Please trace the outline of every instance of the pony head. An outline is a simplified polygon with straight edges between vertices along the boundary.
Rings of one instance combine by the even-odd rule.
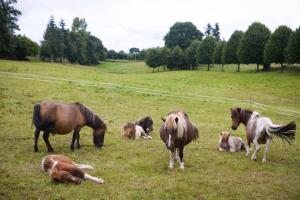
[[[232,109],[231,107],[231,115],[232,123],[231,128],[234,130],[236,130],[240,124],[241,122],[241,108],[237,107],[238,108],[234,108]]]
[[[131,123],[128,123],[124,125],[123,128],[123,134],[124,136],[129,138],[130,139],[135,139],[135,132],[136,132],[135,128],[135,124]]]
[[[166,147],[171,150],[174,149],[175,139],[178,138],[178,139],[183,137],[184,131],[186,131],[187,127],[185,119],[181,116],[176,114],[169,114],[166,119],[161,118],[164,122],[164,127],[166,134]]]
[[[103,122],[102,126],[98,127],[100,128],[95,128],[93,132],[93,141],[95,146],[99,148],[101,148],[102,147],[104,143],[104,139],[105,133],[107,129],[106,125]]]
[[[151,117],[149,116],[147,116],[143,118],[137,122],[135,123],[138,125],[142,127],[146,133],[151,133],[149,132],[153,131],[153,121]]]
[[[221,131],[220,136],[219,143],[219,147],[220,147],[225,150],[228,150],[230,148],[228,144],[228,140],[229,140],[230,133],[226,131]]]

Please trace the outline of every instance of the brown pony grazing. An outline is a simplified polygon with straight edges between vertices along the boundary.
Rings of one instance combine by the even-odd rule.
[[[79,133],[82,127],[87,126],[91,127],[94,131],[93,132],[93,137],[94,145],[99,148],[103,146],[104,140],[105,131],[107,130],[105,123],[92,111],[82,104],[77,102],[68,104],[57,102],[44,101],[39,104],[35,104],[33,111],[33,123],[36,129],[34,133],[34,151],[37,152],[38,148],[37,142],[39,137],[40,131],[44,131],[43,138],[47,147],[49,153],[54,151],[51,146],[48,138],[50,133],[55,134],[65,134],[69,133],[73,130],[73,135],[71,145],[70,147],[73,151],[75,139],[77,142],[77,148],[81,148],[79,142],[80,137]]]
[[[136,122],[134,123],[137,125],[141,126],[144,130],[144,132],[148,135],[150,135],[151,131],[153,131],[153,121],[151,117],[149,116],[147,116],[143,118]]]
[[[45,157],[44,157],[41,162],[41,167],[42,171],[48,172],[51,177],[52,181],[64,183],[67,182],[78,184],[82,183],[81,182],[81,179],[90,180],[100,184],[105,183],[102,179],[94,177],[84,172],[82,169],[94,169],[91,166],[82,164],[77,164],[71,160],[71,159],[66,156],[62,155],[49,155]]]
[[[180,163],[180,169],[184,169],[183,154],[184,146],[188,144],[193,140],[197,139],[199,134],[198,132],[198,128],[191,122],[188,116],[185,112],[179,111],[174,111],[169,113],[167,117],[162,119],[164,123],[162,125],[160,129],[160,136],[166,145],[166,147],[171,151],[169,167],[171,169],[175,168],[174,167],[174,161],[175,157]]]
[[[232,126],[230,127],[234,130],[236,130],[240,123],[244,124],[246,128],[246,134],[249,147],[252,142],[254,145],[254,152],[251,158],[252,160],[256,160],[257,153],[260,148],[259,144],[266,144],[264,155],[262,162],[266,162],[266,155],[273,135],[277,136],[289,143],[293,142],[295,138],[296,124],[292,122],[286,125],[279,125],[273,124],[269,118],[265,117],[261,117],[258,112],[254,112],[250,110],[238,108],[231,109]],[[246,147],[247,152],[246,155],[249,156],[250,152],[249,148]]]

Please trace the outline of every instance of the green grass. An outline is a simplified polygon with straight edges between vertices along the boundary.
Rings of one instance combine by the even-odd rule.
[[[300,73],[297,69],[256,73],[253,65],[243,66],[240,73],[234,72],[235,66],[227,66],[224,72],[220,72],[220,67],[216,66],[208,73],[205,66],[196,71],[171,71],[154,73],[141,62],[106,62],[94,67],[38,62],[20,62],[0,60],[0,137],[1,141],[0,152],[0,199],[300,199],[300,147],[298,132],[294,145],[285,145],[276,137],[271,145],[266,164],[261,164],[264,145],[258,156],[259,161],[253,163],[241,152],[231,154],[216,151],[219,131],[226,130],[245,139],[245,130],[242,124],[236,132],[230,131],[231,121],[229,111],[230,107],[239,106],[255,109],[264,115],[272,118],[273,122],[280,124],[294,120],[300,125]],[[47,174],[40,171],[40,160],[47,154],[44,142],[40,136],[38,153],[33,153],[33,128],[31,128],[32,106],[42,100],[57,100],[65,102],[79,101],[90,107],[104,119],[108,126],[103,149],[99,150],[93,147],[91,129],[85,127],[81,132],[82,149],[71,152],[69,145],[72,135],[62,136],[50,136],[50,141],[56,153],[68,155],[77,162],[89,164],[96,168],[90,173],[105,180],[105,185],[97,185],[87,181],[78,186],[69,184],[53,184]],[[160,118],[173,109],[184,109],[200,128],[200,138],[185,148],[185,171],[179,170],[178,163],[173,171],[168,170],[169,153],[159,137]],[[153,141],[140,140],[130,141],[121,137],[122,125],[128,121],[132,121],[147,115],[153,116],[154,122]],[[271,106],[270,110],[254,106],[253,101]],[[278,114],[284,112],[295,116]],[[278,109],[290,110],[294,112],[281,111]]]

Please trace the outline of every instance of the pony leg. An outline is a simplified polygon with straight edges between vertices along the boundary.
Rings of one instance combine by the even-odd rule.
[[[84,175],[84,179],[86,180],[90,180],[95,182],[99,184],[103,184],[104,182],[104,180],[103,179],[92,176],[86,173]]]
[[[68,182],[78,184],[82,183],[80,182],[82,181],[78,178],[72,175],[70,172],[66,171],[53,170],[50,175],[52,179],[53,180],[57,182],[62,182],[60,183]]]
[[[47,147],[48,151],[49,152],[53,152],[54,150],[51,145],[49,141],[49,136],[50,132],[46,131],[44,131],[43,136],[43,138]]]
[[[244,146],[246,150],[246,156],[247,158],[250,154],[250,149],[248,144],[244,144]]]
[[[40,130],[38,129],[36,129],[34,133],[34,151],[37,152],[38,152],[38,141],[40,133]]]
[[[260,149],[260,147],[258,141],[257,142],[258,138],[256,136],[253,141],[254,146],[254,150],[255,149],[253,154],[252,155],[251,160],[256,160],[257,158],[257,153]]]
[[[270,144],[271,140],[270,138],[267,138],[266,143],[266,145],[263,159],[262,160],[263,163],[266,162],[266,155],[269,149]]]
[[[74,148],[74,144],[75,140],[77,140],[79,133],[79,131],[75,129],[74,128],[73,135],[70,147],[73,152]]]
[[[76,139],[77,148],[80,149],[81,147],[79,140],[80,140],[80,133],[78,133],[77,140]]]
[[[174,167],[174,162],[175,154],[175,150],[172,151],[172,149],[170,155],[169,169],[173,169]]]
[[[178,162],[179,163],[180,163],[179,150],[179,148],[176,148],[175,150],[176,154],[175,157]]]
[[[94,168],[92,166],[84,164],[77,164],[75,163],[76,166],[80,169],[89,169],[93,170]]]
[[[184,167],[183,156],[183,149],[185,148],[181,147],[179,149],[180,165],[180,169],[182,169],[183,171]]]

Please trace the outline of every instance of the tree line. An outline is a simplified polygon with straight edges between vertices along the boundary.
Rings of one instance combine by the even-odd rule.
[[[259,22],[252,23],[245,32],[237,30],[233,32],[228,41],[220,40],[220,31],[218,22],[213,28],[209,23],[205,31],[205,38],[202,39],[204,34],[200,31],[190,22],[176,22],[170,29],[164,38],[165,46],[161,47],[152,48],[147,51],[145,61],[147,65],[153,69],[162,66],[171,70],[178,69],[196,69],[199,64],[206,64],[209,71],[212,64],[221,64],[223,71],[226,64],[237,64],[237,71],[240,71],[240,64],[257,64],[257,72],[259,69],[259,65],[263,65],[263,70],[268,70],[271,63],[279,63],[283,68],[285,63],[289,64],[300,63],[300,27],[293,31],[288,27],[284,25],[279,26],[273,33],[263,24]]]
[[[17,19],[21,14],[21,12],[12,6],[18,1],[14,0],[4,1],[5,0],[0,0],[0,58],[24,60],[27,56],[34,56],[38,54],[39,48],[38,44],[34,42],[24,35],[15,35],[15,31],[20,29],[17,23]]]

